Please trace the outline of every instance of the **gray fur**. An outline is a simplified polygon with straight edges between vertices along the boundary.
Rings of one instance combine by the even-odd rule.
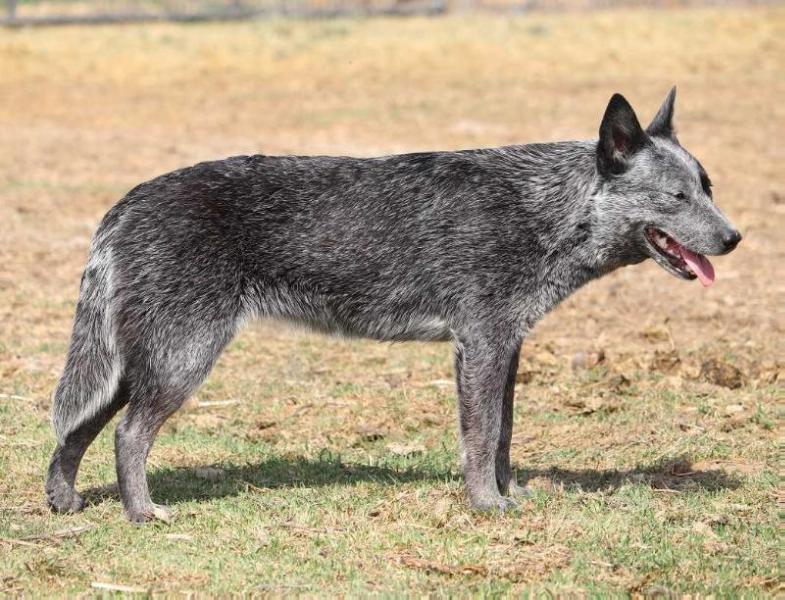
[[[107,243],[107,234],[94,238],[89,259],[82,279],[79,302],[77,308],[81,318],[76,320],[63,377],[59,381],[52,412],[52,424],[59,443],[63,443],[71,427],[70,420],[75,412],[85,420],[91,418],[112,400],[119,383],[122,366],[117,348],[111,300],[113,293],[113,260],[111,247]]]
[[[83,279],[69,355],[54,401],[53,421],[58,440],[46,485],[50,504],[58,511],[80,510],[84,503],[73,487],[80,459],[96,434],[122,406],[129,404],[116,432],[117,475],[125,510],[134,522],[167,515],[150,500],[144,464],[158,429],[199,385],[242,323],[253,317],[284,319],[324,332],[383,340],[454,341],[463,466],[470,501],[480,509],[504,509],[514,502],[503,494],[521,493],[512,476],[509,457],[514,383],[521,343],[532,326],[563,299],[585,283],[615,269],[653,257],[663,263],[644,235],[646,225],[662,228],[696,251],[709,254],[725,253],[732,228],[710,199],[699,164],[678,143],[672,132],[673,93],[646,134],[626,101],[617,95],[610,101],[597,141],[536,144],[454,152],[435,152],[377,158],[244,156],[203,163],[162,176],[137,187],[109,211],[97,231]],[[689,196],[676,201],[674,189]]]

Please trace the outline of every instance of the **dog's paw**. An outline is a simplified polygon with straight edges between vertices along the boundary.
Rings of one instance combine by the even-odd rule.
[[[126,514],[131,522],[140,524],[158,520],[167,524],[171,523],[174,517],[174,511],[164,506],[155,504],[151,504],[140,509],[126,509]]]
[[[533,494],[532,490],[528,487],[524,486],[520,486],[515,480],[511,480],[509,484],[508,491],[508,496],[516,498],[530,498]]]
[[[504,497],[499,494],[493,495],[489,495],[477,498],[476,497],[471,499],[472,508],[481,512],[497,512],[502,513],[517,510],[519,507],[518,503],[512,498],[508,497]]]
[[[64,484],[52,487],[47,487],[46,493],[47,497],[47,502],[51,510],[56,513],[73,513],[82,511],[85,506],[85,499],[72,487]]]

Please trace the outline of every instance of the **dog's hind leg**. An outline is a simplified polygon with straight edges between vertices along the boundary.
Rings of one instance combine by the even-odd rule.
[[[85,501],[75,488],[76,475],[85,452],[98,434],[111,419],[128,401],[127,389],[122,380],[110,403],[103,406],[94,414],[65,436],[64,440],[58,444],[52,456],[47,473],[46,490],[48,504],[56,513],[77,512],[84,508]]]
[[[121,498],[128,518],[134,522],[143,522],[155,519],[168,520],[171,515],[165,507],[154,504],[150,495],[145,469],[147,459],[157,433],[165,422],[188,398],[208,374],[221,351],[231,338],[235,329],[235,323],[216,319],[207,327],[182,327],[178,335],[168,335],[156,343],[150,340],[146,341],[147,349],[138,348],[133,353],[136,358],[130,360],[127,373],[131,384],[128,410],[118,425],[115,438],[116,469]]]
[[[118,483],[124,508],[129,519],[134,522],[144,522],[156,518],[167,521],[171,515],[165,507],[154,504],[150,496],[145,470],[146,461],[155,438],[162,425],[182,404],[187,398],[187,394],[178,393],[174,390],[150,389],[145,387],[137,389],[137,394],[146,394],[145,398],[138,395],[117,427],[115,439],[116,466]]]

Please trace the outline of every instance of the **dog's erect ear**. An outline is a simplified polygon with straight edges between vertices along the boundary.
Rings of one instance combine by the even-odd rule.
[[[600,172],[604,174],[617,174],[622,172],[626,169],[628,159],[650,142],[646,133],[642,129],[633,109],[624,97],[619,94],[614,94],[610,100],[602,121],[599,132],[599,142],[597,152],[597,159]]]
[[[667,138],[675,138],[675,134],[673,124],[674,107],[676,95],[676,87],[674,86],[670,91],[656,115],[646,130],[649,135]]]

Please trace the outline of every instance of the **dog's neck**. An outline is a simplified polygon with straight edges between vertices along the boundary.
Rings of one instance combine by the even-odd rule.
[[[601,179],[596,166],[596,141],[577,141],[512,147],[504,150],[516,157],[516,177],[526,222],[527,234],[540,251],[531,253],[531,258],[538,262],[534,277],[522,282],[521,294],[526,313],[526,321],[533,324],[568,296],[587,283],[629,263],[606,242],[597,198],[601,191]]]

